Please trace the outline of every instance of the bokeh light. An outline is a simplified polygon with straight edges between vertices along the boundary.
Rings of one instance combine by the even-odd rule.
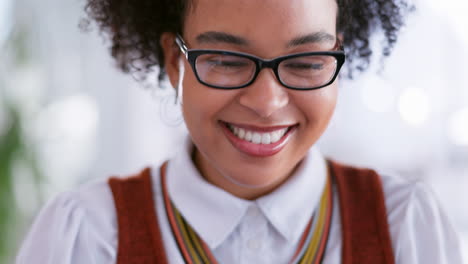
[[[12,25],[12,1],[10,0],[0,0],[0,47],[1,47],[11,31]]]
[[[468,106],[457,111],[450,117],[448,125],[448,133],[449,137],[454,144],[462,146],[468,146]]]
[[[361,90],[361,98],[364,105],[370,110],[374,112],[381,113],[387,112],[391,111],[394,105],[396,97],[395,87],[393,87],[386,81],[379,76],[371,75],[366,78],[362,83]]]
[[[40,113],[39,117],[36,124],[36,143],[39,147],[41,166],[42,170],[48,174],[44,175],[54,184],[46,191],[53,193],[58,189],[68,188],[77,181],[94,157],[95,149],[95,139],[98,127],[99,117],[99,110],[94,98],[84,94],[69,96],[52,103]]]
[[[410,125],[415,126],[419,126],[423,124],[428,119],[430,111],[429,100],[428,94],[425,90],[415,87],[409,87],[403,91],[399,99],[399,110],[401,117],[404,121]]]

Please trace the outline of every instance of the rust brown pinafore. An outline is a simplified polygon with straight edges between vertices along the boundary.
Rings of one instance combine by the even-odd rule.
[[[380,178],[374,170],[356,168],[329,161],[330,171],[338,191],[342,230],[342,264],[395,264],[387,220],[384,196]],[[118,223],[118,241],[117,264],[168,264],[155,209],[149,167],[137,175],[127,178],[111,178],[109,182],[113,195],[116,208]]]

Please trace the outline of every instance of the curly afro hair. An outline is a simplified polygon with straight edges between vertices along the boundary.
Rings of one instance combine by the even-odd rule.
[[[190,6],[191,0],[87,0],[85,11],[90,19],[96,22],[101,32],[111,38],[111,54],[115,59],[119,68],[125,72],[140,73],[143,77],[157,66],[164,65],[164,58],[162,49],[159,42],[160,37],[164,32],[181,33],[186,12]],[[337,18],[337,31],[343,35],[343,42],[347,56],[349,75],[351,79],[354,72],[364,72],[369,66],[373,52],[370,47],[370,39],[375,30],[381,29],[384,36],[384,41],[381,52],[384,58],[389,56],[397,40],[399,31],[403,25],[406,13],[414,8],[402,0],[336,0],[339,8],[339,14]],[[160,67],[159,80],[163,79],[165,75],[164,68]],[[89,23],[89,19],[85,19]]]

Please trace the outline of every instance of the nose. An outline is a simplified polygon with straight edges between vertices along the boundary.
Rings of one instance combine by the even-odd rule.
[[[271,70],[262,70],[259,74],[254,82],[250,86],[243,88],[239,98],[240,104],[256,113],[259,117],[265,118],[269,117],[274,113],[289,104],[289,95],[285,88],[280,84]]]

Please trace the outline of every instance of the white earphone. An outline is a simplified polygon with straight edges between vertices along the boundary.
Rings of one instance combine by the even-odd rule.
[[[184,65],[183,57],[181,57],[180,56],[178,66],[179,64],[179,76],[177,85],[176,90],[176,96],[175,100],[176,105],[178,103],[182,104],[183,100],[183,91],[182,86],[185,68]]]

